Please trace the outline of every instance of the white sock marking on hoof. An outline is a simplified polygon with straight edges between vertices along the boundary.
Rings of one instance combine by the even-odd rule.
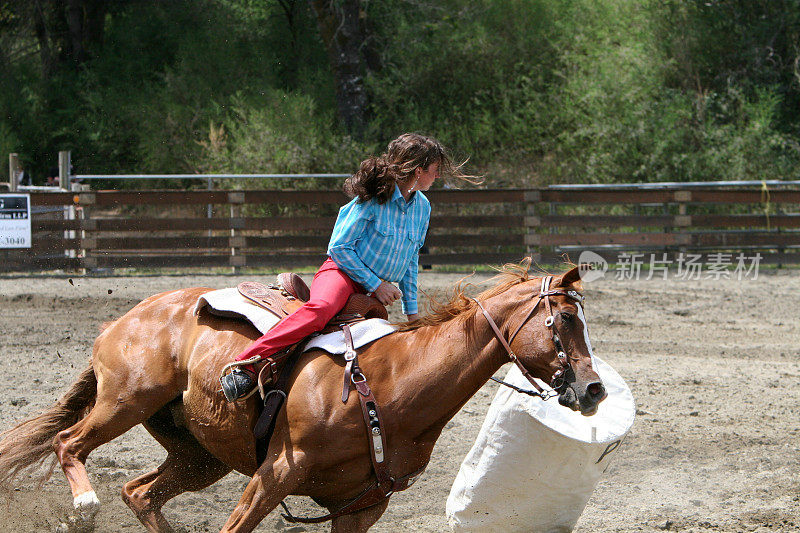
[[[89,491],[84,493],[83,493],[74,498],[74,507],[78,512],[81,519],[92,519],[97,513],[100,507],[100,503],[94,491]]]

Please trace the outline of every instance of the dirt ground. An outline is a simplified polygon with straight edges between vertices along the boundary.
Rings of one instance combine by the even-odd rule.
[[[577,525],[576,532],[637,531],[800,531],[800,274],[797,270],[761,272],[756,280],[600,280],[587,286],[587,313],[594,350],[627,380],[637,401],[638,415],[633,428],[600,482]],[[0,277],[0,430],[39,412],[56,400],[84,367],[100,323],[120,316],[147,295],[187,286],[230,287],[242,280],[241,276],[185,276],[76,278],[58,277]],[[372,531],[448,531],[444,504],[461,461],[471,446],[498,384],[486,384],[448,425],[421,480],[408,491],[394,495],[388,509]],[[102,503],[97,531],[107,532],[144,530],[118,496],[124,482],[157,466],[166,454],[142,428],[138,427],[92,453],[87,469]],[[0,529],[13,532],[52,531],[73,504],[64,475],[59,471],[41,489],[21,480],[11,500],[0,506]],[[204,491],[182,495],[169,503],[164,512],[179,532],[218,531],[237,501],[248,479],[234,473]],[[298,526],[284,523],[276,510],[263,521],[258,531],[326,531],[328,526]],[[420,281],[422,290],[449,290],[462,275],[423,272]],[[316,512],[306,499],[290,498],[293,511]],[[487,279],[489,274],[478,274],[475,281]]]

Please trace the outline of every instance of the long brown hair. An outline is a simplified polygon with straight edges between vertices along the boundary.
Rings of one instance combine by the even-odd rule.
[[[376,198],[381,205],[391,198],[396,183],[407,181],[411,178],[417,168],[427,169],[432,163],[439,163],[439,170],[441,174],[458,178],[470,178],[459,170],[466,162],[455,164],[444,146],[434,138],[414,133],[406,133],[390,142],[385,153],[380,156],[374,156],[362,161],[359,170],[344,182],[344,192],[350,197],[358,197],[361,202]]]

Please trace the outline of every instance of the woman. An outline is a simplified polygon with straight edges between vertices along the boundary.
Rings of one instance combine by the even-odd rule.
[[[256,341],[235,359],[248,362],[220,378],[227,401],[233,401],[250,395],[256,380],[254,365],[262,358],[273,354],[322,329],[344,306],[352,294],[365,293],[373,296],[386,306],[401,298],[403,313],[412,321],[418,319],[417,296],[418,254],[425,238],[430,216],[430,203],[421,191],[427,191],[442,172],[462,178],[459,165],[454,165],[443,146],[435,139],[417,134],[404,134],[390,143],[385,154],[362,161],[358,171],[345,182],[344,191],[354,199],[341,208],[327,250],[328,257],[313,278],[309,301]],[[399,289],[390,282],[399,282]]]

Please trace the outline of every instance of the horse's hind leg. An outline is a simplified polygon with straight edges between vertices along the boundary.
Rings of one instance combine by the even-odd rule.
[[[388,506],[389,498],[380,503],[353,513],[341,516],[333,519],[331,527],[331,533],[365,533],[380,518]]]
[[[200,490],[209,486],[229,473],[231,469],[207,453],[189,454],[182,451],[178,453],[170,452],[165,462],[156,469],[127,483],[123,488],[122,498],[149,531],[162,533],[174,531],[160,510],[167,501],[184,492]]]
[[[99,502],[86,473],[85,462],[89,454],[99,446],[112,440],[145,420],[162,406],[171,400],[175,393],[161,389],[161,391],[141,391],[131,396],[115,394],[103,393],[98,386],[98,396],[94,406],[86,417],[67,429],[58,433],[54,440],[54,450],[70,485],[77,514],[71,521],[78,521],[87,524],[91,523],[99,509]]]
[[[183,492],[200,490],[212,484],[230,472],[232,469],[213,456],[199,444],[193,435],[185,429],[177,427],[171,419],[169,408],[165,408],[152,417],[144,424],[146,428],[167,451],[168,455],[164,463],[154,470],[127,483],[122,490],[122,498],[150,532],[166,532],[173,531],[160,510],[167,501]]]

